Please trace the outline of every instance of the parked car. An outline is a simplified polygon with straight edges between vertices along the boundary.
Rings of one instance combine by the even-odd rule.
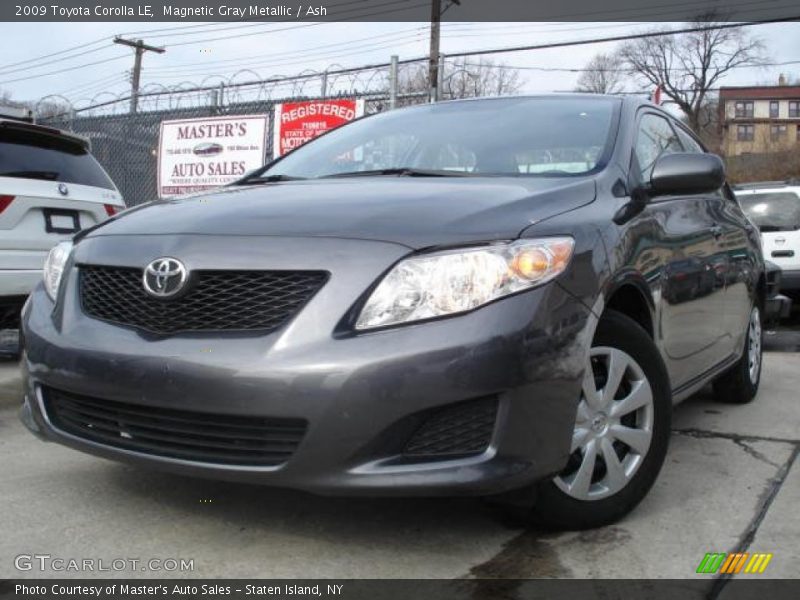
[[[31,289],[41,280],[43,264],[49,250],[59,242],[70,239],[80,229],[93,226],[124,208],[124,203],[114,184],[90,153],[88,140],[60,130],[31,123],[26,119],[0,117],[0,331],[18,329],[21,308]]]
[[[363,118],[317,138],[226,189],[189,199],[152,202],[85,231],[51,251],[43,278],[23,312],[25,400],[21,418],[35,434],[79,450],[185,474],[298,488],[326,494],[415,495],[488,494],[512,503],[537,498],[530,518],[548,527],[585,528],[609,523],[625,515],[647,494],[662,466],[670,438],[671,407],[711,381],[720,400],[742,403],[755,398],[761,375],[761,316],[767,288],[758,234],[726,185],[723,163],[667,112],[638,99],[583,94],[460,101],[412,107]],[[672,294],[671,266],[690,256],[724,271],[726,285],[702,284],[695,294]]]
[[[765,259],[766,291],[766,299],[763,319],[764,325],[770,328],[776,327],[782,319],[790,318],[792,308],[792,299],[781,293],[782,287],[782,269],[776,264]]]
[[[740,185],[733,189],[745,212],[760,230],[765,258],[777,264],[782,269],[781,289],[797,298],[800,297],[800,182],[768,182]]]

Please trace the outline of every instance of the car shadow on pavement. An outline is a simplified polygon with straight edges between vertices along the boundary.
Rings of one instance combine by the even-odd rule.
[[[105,468],[107,483],[116,487],[128,497],[137,497],[142,501],[156,503],[161,510],[185,512],[195,517],[219,520],[245,528],[263,526],[266,522],[272,530],[276,527],[299,533],[304,529],[336,536],[346,533],[352,541],[353,534],[362,537],[365,543],[384,536],[388,529],[402,535],[431,534],[436,532],[479,531],[483,529],[522,529],[519,525],[498,516],[498,510],[477,498],[440,497],[436,498],[392,498],[322,496],[295,490],[250,484],[225,482],[173,475],[126,465],[106,464]]]

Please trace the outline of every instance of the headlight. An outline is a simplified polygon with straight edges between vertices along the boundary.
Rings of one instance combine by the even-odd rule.
[[[64,268],[73,246],[72,242],[61,242],[51,249],[44,264],[43,276],[45,288],[49,296],[55,301],[57,296]]]
[[[574,240],[568,237],[554,237],[446,251],[412,257],[401,261],[383,278],[362,309],[356,323],[356,329],[363,330],[466,312],[504,296],[550,281],[566,269],[573,252]]]

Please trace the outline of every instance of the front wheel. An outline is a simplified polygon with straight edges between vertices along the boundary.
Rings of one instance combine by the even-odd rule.
[[[671,415],[671,395],[669,381],[663,362],[652,340],[642,327],[625,315],[609,310],[601,320],[590,351],[573,433],[570,458],[564,470],[552,480],[540,484],[536,503],[532,515],[533,524],[550,529],[588,529],[612,523],[631,511],[645,496],[656,479],[666,455],[670,433]]]

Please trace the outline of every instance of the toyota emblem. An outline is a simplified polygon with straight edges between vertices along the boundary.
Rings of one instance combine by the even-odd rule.
[[[144,270],[143,279],[143,286],[146,292],[155,297],[160,298],[166,298],[174,296],[184,288],[188,277],[188,273],[186,268],[182,262],[174,258],[168,257],[163,257],[155,260],[148,264]]]
[[[69,193],[69,189],[65,183],[59,183],[58,188],[59,193],[64,196],[67,196]]]

